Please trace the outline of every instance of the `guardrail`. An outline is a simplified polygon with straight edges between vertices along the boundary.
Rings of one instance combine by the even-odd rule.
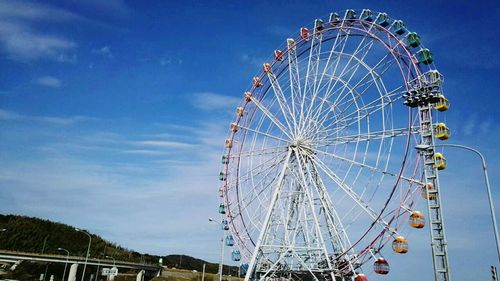
[[[66,257],[66,255],[54,255],[48,254],[30,253],[20,252],[4,251],[0,251],[0,260],[5,261],[12,261],[25,260],[34,261],[49,262],[66,263],[83,264],[85,263],[85,257],[72,256]],[[155,264],[149,264],[137,263],[122,261],[111,261],[107,259],[103,259],[89,258],[86,265],[114,266],[121,268],[127,268],[132,269],[132,268],[149,270],[154,271],[159,270],[162,266]]]

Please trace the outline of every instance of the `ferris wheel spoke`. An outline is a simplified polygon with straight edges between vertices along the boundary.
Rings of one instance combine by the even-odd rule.
[[[341,99],[339,94],[334,102],[328,102],[330,96],[337,93],[337,91],[333,91],[327,98],[326,96],[330,91],[327,89],[324,100],[326,102],[330,105],[327,109],[325,114],[321,107],[318,111],[314,119],[318,120],[320,116],[323,116],[320,122],[324,122],[328,117],[331,110],[335,108],[344,108],[344,110],[338,114],[340,115],[351,106],[355,105],[358,100],[370,89],[372,85],[377,83],[379,80],[384,90],[384,93],[380,92],[380,89],[377,88],[381,96],[385,96],[390,95],[385,88],[381,79],[386,71],[395,63],[391,60],[384,63],[384,61],[388,58],[389,54],[387,54],[372,68],[366,65],[368,71],[359,81],[359,82],[352,86],[352,90],[348,92],[352,94],[356,92],[356,96],[350,101],[343,102],[344,98],[348,96],[346,93]],[[380,66],[382,68],[380,72],[377,72],[377,70]],[[343,106],[348,103],[350,104],[346,107]],[[361,88],[361,91],[356,90]]]
[[[344,44],[346,43],[349,36],[349,30],[345,31],[343,29],[339,29],[337,33],[335,40],[329,52],[328,58],[323,69],[320,80],[319,79],[318,87],[321,85],[324,78],[327,72],[328,67],[333,56],[335,53],[335,65],[332,73],[335,73],[340,61],[340,55],[338,54],[343,54],[346,45]],[[337,45],[338,47],[337,43],[342,45],[340,52],[336,51]],[[320,88],[318,88],[314,91],[318,92]],[[331,84],[331,80],[329,80],[329,84]],[[342,36],[340,35],[343,34]]]
[[[301,105],[301,116],[305,115],[305,119],[300,123],[301,127],[300,129],[302,130],[304,126],[308,116],[317,94],[316,88],[317,88],[319,66],[320,62],[321,49],[322,43],[322,33],[317,31],[313,35],[313,36],[309,53],[309,57],[307,66]],[[311,101],[308,109],[303,109],[306,104],[306,98],[308,95],[309,92],[311,96]]]
[[[370,207],[368,203],[364,202],[360,196],[356,193],[346,184],[325,164],[320,160],[316,158],[311,158],[312,161],[317,164],[318,167],[334,182],[364,211],[369,216],[377,223],[392,234],[395,235],[399,235],[395,229],[393,228],[384,220]]]
[[[241,125],[237,124],[239,125],[236,125],[238,129],[242,129],[251,132],[267,137],[277,140],[282,142],[287,143],[287,140],[284,139],[261,131],[257,130]]]
[[[255,166],[256,167],[253,166],[245,173],[240,174],[239,177],[235,178],[232,180],[228,180],[227,183],[230,186],[236,185],[236,183],[241,184],[246,182],[251,179],[251,178],[259,175],[265,173],[267,173],[272,170],[276,164],[272,162],[276,162],[279,158],[277,154],[276,156],[272,157],[270,157],[263,162]]]
[[[264,106],[261,102],[252,96],[250,96],[251,101],[255,104],[258,109],[266,116],[267,116],[269,120],[279,128],[283,134],[284,134],[291,139],[292,138],[290,134],[287,130],[285,126],[281,123],[277,117],[270,112],[268,108]]]
[[[361,65],[361,61],[366,57],[372,48],[374,44],[374,40],[369,40],[369,42],[364,45],[366,37],[363,38],[352,55],[349,55],[349,59],[348,61],[342,70],[340,75],[337,77],[342,77],[347,74],[351,72],[351,73],[340,94],[344,93],[343,92],[349,84],[352,79]],[[353,68],[348,68],[351,63],[358,53],[360,53],[361,57],[356,64],[353,65]],[[309,123],[313,119],[309,117],[311,109],[307,115]],[[335,83],[332,84],[334,89],[339,80],[335,80]],[[338,57],[340,61],[343,53],[341,53]],[[331,74],[335,76],[335,72]],[[347,71],[346,73],[346,69],[350,69]],[[311,105],[314,103],[311,101]]]
[[[267,72],[267,75],[277,101],[280,109],[283,115],[283,117],[287,125],[290,132],[294,133],[297,126],[297,122],[294,114],[286,102],[286,98],[283,92],[278,80],[276,76],[270,68]]]
[[[382,169],[360,162],[340,156],[336,155],[336,154],[317,149],[313,150],[318,154],[322,154],[336,159],[341,161],[346,162],[359,167],[362,168],[375,172],[385,175],[388,175],[394,177],[398,177],[408,182],[417,184],[422,186],[425,185],[421,182],[415,179],[406,177],[402,175],[400,176],[396,173],[385,170],[387,169]],[[321,160],[315,159],[319,162]]]
[[[331,263],[324,239],[321,233],[319,220],[318,220],[316,212],[314,206],[313,197],[307,183],[304,173],[299,173],[301,177],[301,181],[303,185],[303,191],[309,202],[314,221],[314,225],[316,233],[316,237],[319,238],[320,245],[322,246],[323,254],[324,254],[329,268],[333,268]],[[302,163],[305,163],[305,160],[295,148],[293,151],[297,160],[298,167],[300,171],[305,172],[305,170]]]
[[[297,112],[301,109],[297,108],[299,103],[300,105],[301,85],[300,74],[298,62],[297,57],[297,47],[295,42],[292,38],[287,40],[288,50],[288,63],[289,73],[290,93],[290,97],[292,114],[295,120],[297,119]],[[298,125],[295,128],[294,134],[298,134]]]
[[[253,180],[251,191],[241,197],[240,200],[239,209],[243,204],[243,209],[247,208],[251,204],[257,200],[260,206],[265,206],[260,197],[263,193],[263,192],[273,184],[276,178],[275,176],[268,177],[275,174],[276,168],[283,164],[286,158],[282,158],[279,162],[273,164],[266,168],[261,168],[259,174],[252,170],[247,172],[247,174],[251,175],[247,178],[240,178],[240,181],[238,181],[239,186],[240,186],[249,180]],[[273,158],[267,161],[274,160],[277,158]],[[269,198],[264,198],[262,199],[266,200]],[[256,177],[258,181],[255,182]],[[258,167],[253,170],[260,168]]]
[[[288,148],[285,146],[277,146],[273,147],[269,147],[261,149],[254,149],[247,151],[243,151],[229,154],[229,158],[236,158],[245,157],[256,156],[272,154],[286,152]]]
[[[350,241],[347,233],[337,212],[332,203],[332,201],[320,176],[315,165],[311,164],[311,169],[308,164],[306,167],[308,172],[311,176],[313,183],[316,187],[319,197],[327,222],[327,226],[331,242],[332,240],[332,246],[337,252],[338,253],[344,253],[348,248],[352,248],[352,245]],[[341,249],[335,249],[339,244]]]
[[[324,130],[329,130],[333,128],[337,131],[342,130],[352,125],[369,116],[374,113],[379,111],[403,98],[399,90],[403,86],[399,86],[398,88],[390,92],[386,95],[380,97],[358,108],[354,111],[344,116],[331,122],[328,126],[324,127]],[[347,124],[342,127],[338,127],[337,125],[342,122]],[[344,109],[344,111],[338,114],[340,115],[348,109]]]
[[[318,143],[318,147],[333,146],[341,144],[345,144],[357,142],[362,142],[382,139],[399,137],[406,136],[409,134],[415,134],[419,133],[419,127],[413,127],[409,129],[407,128],[390,129],[390,130],[370,132],[366,133],[343,136],[340,136],[336,138],[330,139],[327,141]]]
[[[262,225],[263,226],[259,234],[258,240],[255,244],[255,250],[252,255],[252,257],[250,261],[248,271],[249,269],[251,273],[254,270],[257,256],[261,254],[261,247],[266,237],[265,237],[268,231],[270,225],[270,221],[274,208],[279,196],[288,165],[292,154],[292,150],[289,150],[285,159],[282,170],[279,174],[278,179],[276,182],[276,186],[273,192],[269,206]],[[247,280],[247,278],[244,279]]]
[[[347,102],[354,103],[366,93],[370,89],[372,85],[375,85],[378,92],[380,96],[388,94],[384,87],[385,92],[380,89],[378,83],[383,83],[381,78],[388,69],[394,64],[394,60],[387,60],[390,53],[385,54],[377,64],[373,67],[368,66],[362,59],[352,56],[358,61],[358,65],[362,65],[367,71],[367,72],[352,88],[361,94],[359,94],[351,100],[343,101],[350,96],[348,91],[345,95],[342,95],[345,89],[345,87],[341,89],[341,92],[337,94],[336,90],[337,97],[333,103],[341,106]],[[377,72],[378,68],[381,68],[380,72]],[[360,91],[356,90],[358,89],[363,89]],[[349,79],[347,83],[351,82]]]

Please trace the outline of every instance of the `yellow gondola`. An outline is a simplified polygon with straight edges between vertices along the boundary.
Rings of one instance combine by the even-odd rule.
[[[449,128],[447,127],[445,123],[437,123],[435,127],[435,137],[441,140],[445,140],[449,138],[450,132]]]
[[[408,252],[408,241],[402,236],[397,236],[393,242],[392,245],[393,251],[397,253],[404,254]]]
[[[233,143],[232,139],[226,139],[225,142],[225,147],[228,148],[232,148]]]
[[[263,66],[263,70],[266,74],[267,73],[271,72],[271,65],[268,63],[264,63]]]
[[[438,169],[438,170],[442,170],[446,168],[446,158],[440,153],[435,153],[434,156],[434,160],[435,162],[434,167]]]
[[[424,227],[425,225],[425,218],[423,214],[421,212],[417,211],[412,211],[412,212],[409,219],[409,223],[411,227],[419,229]]]
[[[445,111],[449,109],[450,104],[447,98],[443,95],[439,95],[439,101],[435,103],[434,108],[439,111],[441,112]]]
[[[423,186],[422,187],[422,197],[425,199],[431,199],[431,201],[435,197],[433,193],[430,193],[428,197],[427,194],[427,190],[431,191],[434,190],[434,187],[432,183],[428,183]]]
[[[244,108],[242,107],[237,107],[236,111],[236,115],[239,117],[242,117],[244,114]]]

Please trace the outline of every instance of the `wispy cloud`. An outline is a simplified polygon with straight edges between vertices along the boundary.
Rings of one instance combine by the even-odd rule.
[[[19,0],[20,1],[0,1],[0,17],[4,19],[28,20],[31,21],[50,21],[54,22],[72,20],[87,20],[80,16],[69,11],[50,6],[45,5],[35,2],[31,2]]]
[[[88,121],[93,121],[97,120],[96,118],[83,116],[56,117],[54,116],[44,116],[28,115],[22,114],[8,110],[0,109],[0,120],[20,121],[24,121],[44,123],[52,125],[64,126],[68,126],[73,125],[77,123]]]
[[[113,58],[113,54],[109,46],[103,46],[103,47],[95,49],[92,49],[91,53],[95,54],[110,58]]]
[[[162,66],[178,65],[182,65],[183,61],[183,60],[178,58],[172,57],[162,57],[161,59],[160,57],[159,64]]]
[[[254,55],[248,54],[242,54],[239,59],[240,59],[241,62],[249,64],[252,66],[254,66],[261,67],[263,64],[264,63],[268,61],[268,60],[262,57],[252,56]]]
[[[17,23],[12,23],[0,21],[0,43],[4,52],[8,54],[11,58],[25,60],[34,60],[46,58],[62,62],[69,62],[73,61],[71,55],[66,54],[64,53],[76,47],[76,43],[59,36],[49,35],[39,33],[31,29],[29,26]]]
[[[36,3],[21,1],[4,1],[0,3],[0,46],[3,52],[14,59],[27,60],[50,59],[61,62],[73,62],[77,59],[74,54],[67,53],[77,47],[76,43],[60,35],[48,34],[37,29],[37,23],[42,22],[56,22],[83,19],[82,17],[68,11],[49,6]]]
[[[34,79],[34,83],[44,86],[54,88],[60,88],[62,84],[60,79],[56,78],[52,76],[42,76],[44,77],[40,77],[35,80]]]
[[[127,150],[123,151],[123,153],[130,154],[147,155],[166,155],[169,153],[164,151],[152,150],[141,149],[139,150]]]
[[[154,147],[163,148],[190,148],[194,146],[195,145],[187,143],[170,141],[149,140],[143,140],[145,141],[138,141],[134,143],[134,144],[142,146]]]
[[[194,94],[192,101],[192,105],[197,108],[207,111],[227,110],[229,109],[231,110],[236,108],[242,99],[236,97],[217,94],[212,92],[201,92]]]
[[[469,116],[467,120],[465,120],[464,124],[462,127],[463,132],[465,136],[469,136],[472,135],[477,127],[477,116],[473,114]]]
[[[12,111],[4,110],[0,109],[0,120],[11,120],[22,119],[23,117],[23,116],[17,113]]]

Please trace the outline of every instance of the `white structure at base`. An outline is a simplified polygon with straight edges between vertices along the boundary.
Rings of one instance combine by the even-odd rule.
[[[70,269],[67,281],[76,281],[76,277],[78,266],[78,264],[72,264],[70,268]]]

